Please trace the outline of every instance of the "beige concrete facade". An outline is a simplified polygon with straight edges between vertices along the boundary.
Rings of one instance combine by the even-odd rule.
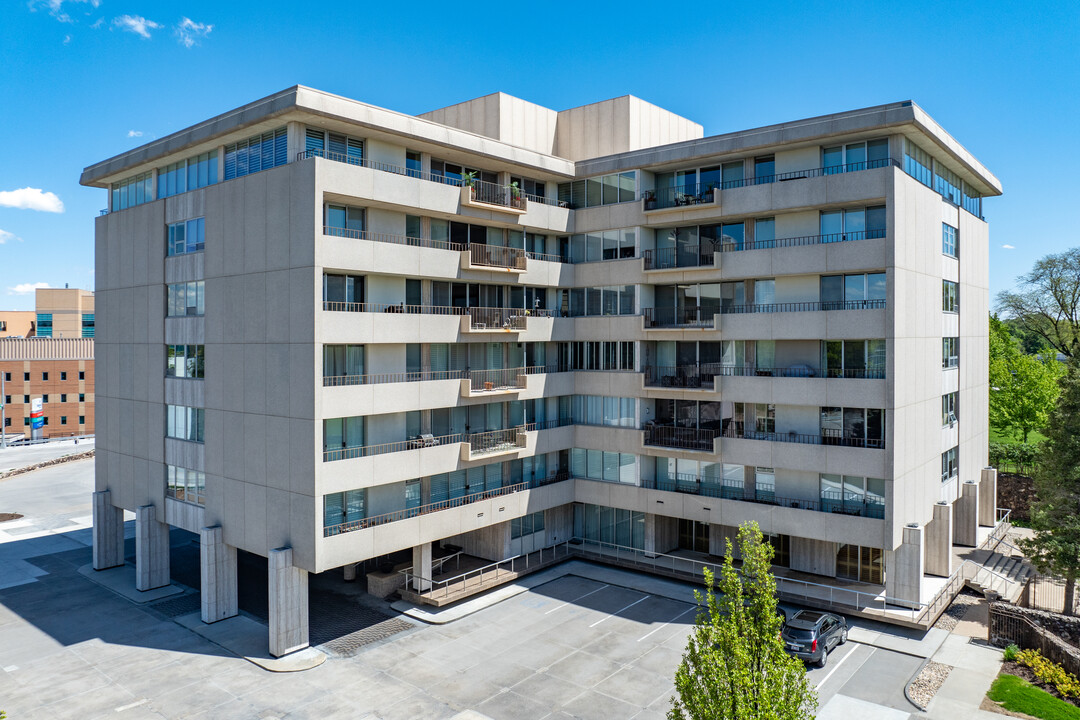
[[[51,316],[51,338],[70,338],[93,337],[92,324],[88,326],[84,322],[85,316],[94,314],[94,292],[73,288],[40,288],[35,291],[36,295],[36,310],[39,326],[41,325],[41,315]],[[39,327],[38,335],[46,335],[45,327]],[[90,328],[90,335],[86,334],[83,328]]]
[[[32,311],[0,311],[0,337],[11,337],[18,338],[31,337],[35,334],[36,322],[36,313]]]
[[[791,569],[827,576],[855,574],[903,602],[918,602],[924,572],[941,572],[940,556],[937,502],[966,503],[964,483],[980,480],[986,461],[988,234],[980,199],[1002,192],[997,179],[913,103],[903,102],[705,139],[700,126],[629,96],[558,113],[499,93],[414,118],[298,86],[85,169],[82,184],[103,188],[149,170],[154,189],[159,167],[214,149],[219,160],[219,183],[108,212],[96,220],[99,357],[97,486],[116,508],[157,508],[156,518],[196,531],[220,526],[217,556],[237,549],[283,559],[272,592],[302,593],[307,575],[408,549],[426,567],[440,541],[493,561],[592,532],[589,517],[626,518],[625,543],[654,554],[681,546],[699,529],[715,551],[741,522],[754,520],[784,548]],[[275,167],[242,175],[234,143],[279,129],[286,150]],[[827,342],[881,346],[885,357],[871,374],[850,363],[840,373],[822,361]],[[200,218],[205,223],[205,250],[169,256],[167,227]],[[206,420],[199,442],[167,436],[167,406],[197,408]],[[204,348],[204,377],[167,376],[167,345]],[[184,502],[167,483],[167,466],[204,475],[201,503]],[[176,313],[165,288],[202,282],[205,311]],[[324,367],[324,347],[363,345],[362,363],[345,372]],[[271,623],[282,651],[304,645],[307,632],[288,614]],[[689,298],[717,298],[691,321],[658,322],[675,292],[683,319]],[[665,244],[673,229],[719,237],[709,251]],[[959,282],[960,312],[943,311],[942,281]],[[967,193],[961,206],[942,196],[934,170]],[[959,230],[959,259],[943,254],[943,222]],[[959,337],[958,366],[943,368],[944,337]],[[915,145],[929,158],[930,187],[907,156]],[[884,295],[868,303],[857,289],[884,275]],[[832,407],[846,419],[834,442],[822,423]],[[724,367],[696,384],[681,379],[712,361]],[[958,475],[942,479],[943,454],[956,447]],[[958,417],[944,419],[942,395],[958,392]],[[477,186],[463,188],[454,168],[478,169]],[[841,303],[823,294],[836,275],[848,294]],[[834,211],[848,212],[844,230],[826,229]],[[334,225],[342,205],[363,225]],[[884,411],[881,436],[867,439],[876,416],[865,411]],[[846,483],[838,505],[827,489],[834,476]],[[281,596],[270,607],[301,608],[300,599]],[[721,310],[720,294],[731,292],[741,303]],[[977,515],[956,509],[951,529]],[[727,351],[742,353],[737,364],[718,361]],[[541,461],[551,483],[530,476]],[[882,223],[869,232],[861,224],[871,214]],[[362,158],[330,149],[362,147]],[[887,156],[867,163],[868,147]]]

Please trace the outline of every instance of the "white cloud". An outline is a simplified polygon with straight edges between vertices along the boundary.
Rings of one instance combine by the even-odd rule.
[[[146,39],[150,39],[150,30],[159,29],[163,26],[158,23],[140,16],[134,15],[123,15],[113,19],[114,25],[124,30],[137,34]]]
[[[1010,250],[1015,249],[1015,247],[1011,245],[1007,244],[1003,244],[1001,249]]]
[[[100,6],[102,0],[30,0],[29,7],[31,11],[35,11],[39,5],[49,10],[50,15],[61,22],[68,23],[74,22],[70,15],[63,9],[63,5],[66,1],[69,5],[74,4],[87,4],[96,9]]]
[[[142,137],[144,133],[141,131],[133,130],[129,130],[127,134],[127,138],[135,138]]]
[[[46,192],[36,188],[26,187],[11,191],[0,191],[0,207],[6,207],[35,210],[45,212],[64,213],[64,205],[57,195],[51,192]]]
[[[38,289],[43,289],[51,287],[45,282],[39,282],[35,283],[24,283],[8,288],[8,295],[24,295],[34,293]]]
[[[98,18],[90,27],[93,29],[97,29],[101,27],[104,23],[104,18]]]
[[[183,17],[181,21],[176,27],[175,32],[181,44],[188,48],[190,48],[197,44],[200,38],[206,38],[213,29],[213,25],[202,23],[198,23],[187,17]]]
[[[9,240],[18,240],[19,238],[12,233],[4,230],[0,229],[0,244],[3,244]]]
[[[70,44],[72,37],[69,33],[68,35],[66,35],[64,39],[63,44],[66,45]]]

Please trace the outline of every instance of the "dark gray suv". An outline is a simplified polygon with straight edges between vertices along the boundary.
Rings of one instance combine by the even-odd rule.
[[[830,613],[808,610],[801,610],[788,618],[782,629],[781,635],[788,653],[805,661],[823,668],[826,664],[828,652],[837,646],[846,643],[848,636],[848,627],[843,617]]]

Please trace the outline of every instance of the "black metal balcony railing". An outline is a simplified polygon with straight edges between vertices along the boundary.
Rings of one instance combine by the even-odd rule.
[[[881,299],[838,301],[793,302],[758,304],[728,305],[722,307],[718,312],[725,314],[778,313],[789,312],[849,310],[881,309],[886,307],[886,300]]]
[[[433,239],[383,233],[377,233],[369,231],[344,228],[326,225],[323,229],[323,233],[328,236],[367,240],[386,243],[410,246],[459,251],[466,249],[466,244]]]
[[[713,439],[721,435],[721,428],[705,428],[701,429],[669,425],[647,424],[643,425],[645,445],[656,446],[676,449],[713,452]]]
[[[467,373],[472,391],[519,390],[525,387],[526,368],[506,368],[502,369],[472,370]]]
[[[527,317],[553,317],[553,311],[542,309],[471,307],[464,307],[433,305],[417,305],[336,301],[324,300],[323,311],[418,314],[456,316],[468,316],[472,318],[471,325],[474,329],[499,328],[524,329]]]
[[[516,248],[481,244],[471,244],[469,247],[472,264],[477,265],[522,270],[526,270],[527,256],[524,250]]]
[[[693,183],[642,191],[641,196],[646,211],[679,206],[712,202],[714,189],[726,190],[757,185],[852,172],[891,166],[902,167],[899,161],[889,158],[876,160],[774,174],[721,182]]]
[[[676,247],[643,250],[644,270],[655,270],[700,267],[708,267],[714,265],[714,253],[723,253],[750,250],[798,247],[881,238],[885,237],[886,233],[884,229],[873,229],[862,231],[749,241],[724,240]]]
[[[513,187],[479,180],[474,180],[461,183],[471,188],[471,196],[474,201],[525,210],[527,206],[526,198],[520,191]]]
[[[643,308],[645,328],[676,327],[695,327],[710,328],[714,327],[714,314],[720,311],[717,307],[683,307],[679,308],[669,307],[661,307],[659,308]]]
[[[644,366],[645,386],[683,388],[700,388],[713,389],[713,378],[717,376],[734,377],[811,378],[850,379],[884,379],[885,373],[884,369],[827,369],[824,374],[820,370],[804,365],[765,368],[743,365],[734,366],[717,363],[702,363],[693,365],[665,366]]]
[[[520,428],[512,428],[469,434],[467,441],[470,446],[470,455],[473,456],[496,453],[522,447],[519,441],[519,433],[525,430],[524,426]]]
[[[712,266],[714,262],[714,253],[718,251],[719,245],[713,243],[643,250],[644,270],[672,269],[677,268]]]
[[[871,229],[860,231],[853,231],[849,232],[754,241],[736,242],[725,242],[716,244],[719,252],[727,252],[747,250],[781,248],[806,246],[882,238],[886,236],[886,229]]]
[[[671,480],[642,480],[642,487],[650,489],[787,507],[791,508],[880,519],[884,518],[884,501],[838,491],[823,491],[819,499],[790,498],[775,495],[774,486],[749,489],[741,485],[734,485],[715,478],[702,478],[696,475],[678,474]]]
[[[714,191],[720,184],[716,182],[707,182],[676,185],[643,192],[644,207],[645,211],[675,207],[710,203],[714,202]]]
[[[427,371],[367,374],[357,375],[332,375],[323,377],[323,387],[331,387],[409,382],[418,382],[436,380],[450,380],[463,378],[468,376],[468,371],[460,370],[449,370],[445,371]]]
[[[762,430],[736,422],[727,423],[722,433],[723,437],[731,439],[743,439],[802,444],[837,446],[873,449],[884,449],[885,445],[884,439],[865,438],[846,433],[842,430],[822,429],[816,434],[799,433],[795,431],[779,432],[768,430]]]
[[[539,478],[491,489],[487,489],[457,497],[436,501],[411,508],[407,508],[375,516],[361,518],[324,527],[324,537],[330,537],[345,533],[421,516],[431,513],[463,506],[479,501],[503,496],[572,479],[568,472],[559,472],[544,478]]]

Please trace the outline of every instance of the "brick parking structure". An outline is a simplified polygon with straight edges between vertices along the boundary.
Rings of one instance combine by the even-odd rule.
[[[42,397],[45,422],[43,437],[48,438],[94,434],[94,340],[90,338],[61,338],[32,337],[28,338],[0,338],[0,376],[4,380],[5,432],[30,434],[30,400]]]

